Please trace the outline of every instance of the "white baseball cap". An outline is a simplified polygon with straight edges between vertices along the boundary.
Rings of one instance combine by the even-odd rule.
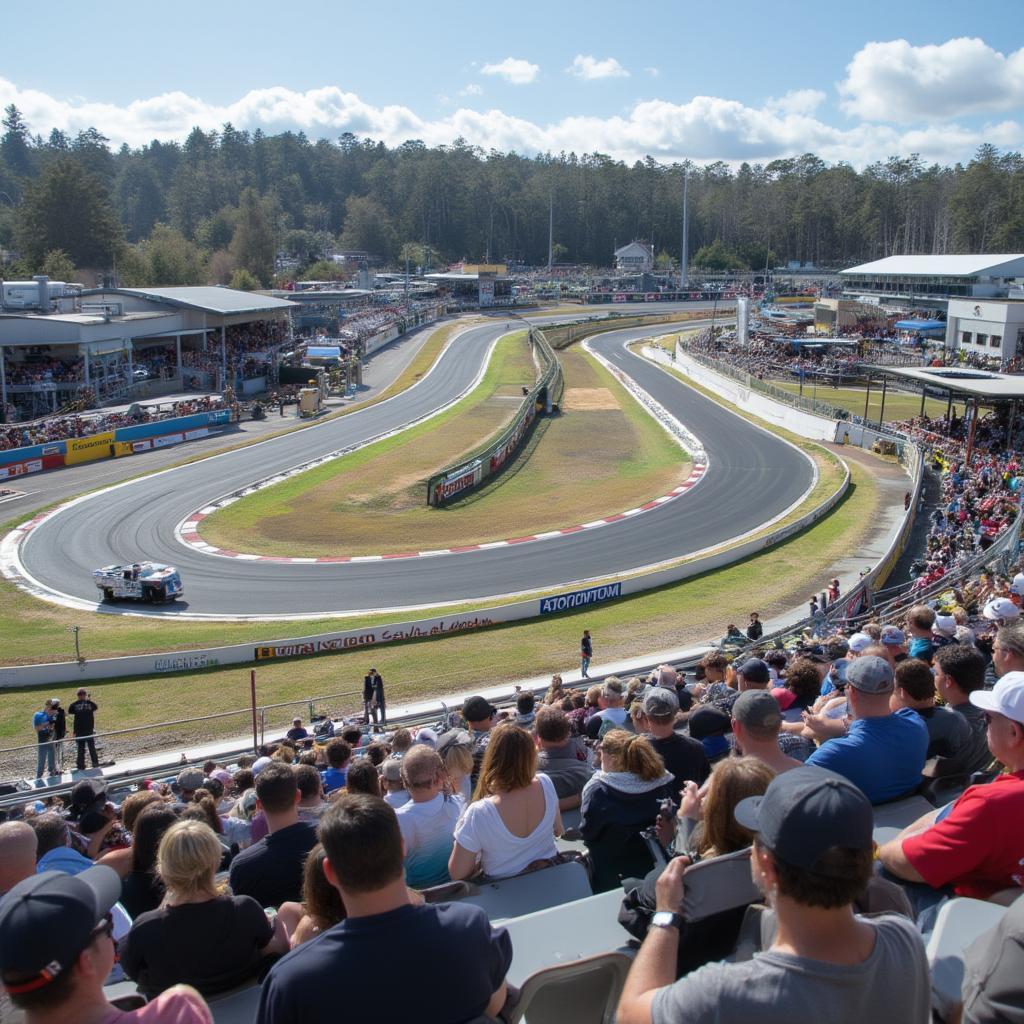
[[[1019,573],[1014,576],[1009,589],[1012,593],[1019,596],[1024,596],[1024,573]]]
[[[849,639],[848,644],[850,652],[855,654],[859,654],[868,647],[875,643],[874,639],[868,634],[863,632],[855,632]]]
[[[969,695],[970,702],[984,711],[999,714],[1024,725],[1024,672],[1011,671],[1001,677],[991,691],[983,690],[972,691]]]
[[[937,615],[933,627],[933,632],[937,633],[943,636],[952,638],[956,635],[957,623],[955,617],[951,615]]]
[[[1020,608],[1007,598],[997,597],[991,600],[985,605],[982,613],[985,618],[993,621],[1004,620],[1016,620],[1020,615]]]

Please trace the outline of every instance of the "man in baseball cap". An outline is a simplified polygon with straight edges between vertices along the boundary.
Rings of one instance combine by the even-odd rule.
[[[986,715],[988,745],[994,757],[1008,769],[990,784],[969,787],[949,809],[928,813],[879,850],[879,858],[889,871],[902,879],[925,884],[937,891],[936,899],[950,893],[984,900],[1003,889],[1021,887],[1021,854],[1024,849],[1024,672],[1011,671],[1002,676],[991,691],[975,690],[969,693],[969,701]]]
[[[924,1021],[929,1017],[930,977],[922,938],[911,921],[891,914],[870,920],[856,916],[853,903],[867,887],[873,870],[872,809],[863,793],[847,780],[829,771],[802,766],[774,777],[763,796],[741,800],[734,810],[735,821],[755,834],[751,860],[751,878],[772,904],[779,924],[773,947],[750,960],[709,965],[675,980],[687,858],[672,859],[656,883],[656,912],[623,989],[616,1019],[625,1023],[701,1020],[758,1021],[768,1013],[779,1021],[799,1014],[801,1006],[831,1006],[836,1020]]]
[[[882,657],[866,654],[855,659],[848,665],[846,690],[852,722],[847,735],[825,741],[808,759],[807,763],[834,771],[858,785],[872,803],[880,803],[909,793],[920,784],[928,742],[928,733],[923,721],[914,711],[904,708],[891,712],[890,699],[894,689],[894,676],[892,666]]]
[[[759,690],[749,690],[740,694],[732,708],[732,729],[736,746],[742,754],[754,757],[769,765],[777,774],[799,767],[802,762],[783,753],[779,746],[779,738],[783,717],[778,701],[771,692]]]
[[[636,716],[636,730],[645,734],[664,762],[666,770],[674,776],[673,793],[678,800],[684,783],[692,779],[701,785],[710,774],[710,765],[702,744],[696,739],[686,736],[674,730],[680,705],[675,691],[661,687],[650,687],[639,697],[639,712]]]
[[[71,1021],[118,1019],[131,1022],[135,1014],[119,1015],[104,997],[103,985],[115,961],[111,911],[120,895],[121,881],[115,870],[99,864],[75,876],[49,870],[18,883],[0,903],[0,978],[14,1005],[25,1011],[28,1024],[59,1019]],[[177,1024],[210,1024],[212,1018],[202,998],[192,989],[177,987],[163,994],[165,1016],[151,1009],[154,1019],[174,1019]]]

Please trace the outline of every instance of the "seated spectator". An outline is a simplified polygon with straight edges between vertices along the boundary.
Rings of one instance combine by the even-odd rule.
[[[299,764],[293,768],[296,784],[300,794],[300,800],[298,806],[299,819],[305,821],[316,823],[328,806],[324,799],[324,794],[322,777],[315,767]]]
[[[778,744],[783,717],[777,701],[773,694],[762,691],[752,690],[739,695],[733,705],[731,724],[736,748],[741,754],[758,759],[767,765],[777,774],[800,766],[800,761],[783,753]]]
[[[443,760],[451,792],[462,796],[467,803],[472,799],[471,779],[474,768],[474,739],[468,731],[460,729],[451,729],[442,734],[438,741],[437,751]]]
[[[880,657],[864,655],[855,659],[847,670],[847,695],[854,719],[846,736],[828,740],[808,758],[807,764],[828,769],[846,777],[861,789],[873,804],[895,799],[911,792],[920,783],[929,739],[924,723],[916,713],[904,708],[892,713],[889,704],[894,687],[893,668]]]
[[[381,779],[385,802],[396,809],[402,806],[410,800],[410,795],[406,789],[402,774],[402,760],[390,756],[381,767]]]
[[[280,915],[290,936],[290,945],[292,949],[328,930],[346,917],[344,904],[338,891],[328,882],[323,870],[323,863],[326,856],[322,844],[318,843],[311,851],[305,862],[301,904],[287,903],[280,908]]]
[[[868,920],[855,915],[852,902],[864,892],[873,871],[872,810],[862,792],[841,777],[805,765],[774,778],[763,796],[746,799],[736,807],[736,819],[755,834],[751,871],[755,884],[771,898],[779,926],[770,949],[745,962],[708,964],[675,981],[686,857],[672,860],[657,883],[657,913],[629,973],[616,1016],[618,1024],[668,1024],[680,1021],[789,1021],[795,1018],[820,1016],[838,1024],[860,1024],[869,1020],[926,1023],[930,1013],[930,979],[922,939],[909,920],[887,915]]]
[[[499,1015],[506,999],[505,976],[513,956],[507,932],[492,927],[481,909],[456,902],[413,906],[405,883],[401,834],[394,810],[380,800],[363,795],[342,794],[321,820],[321,837],[326,856],[322,866],[325,876],[340,895],[348,916],[311,942],[303,943],[273,966],[262,986],[257,1024],[300,1024],[325,1019],[324,1001],[332,993],[343,993],[345,1019],[374,1019],[380,1016],[383,993],[372,979],[392,976],[380,959],[384,951],[392,964],[402,964],[400,976],[403,993],[429,994],[429,1020],[446,1024]],[[457,965],[457,984],[438,984],[439,980],[452,977],[453,965]]]
[[[735,688],[730,687],[719,697],[711,700],[711,706],[721,711],[726,715],[730,715],[733,704],[741,692],[753,689],[767,689],[771,682],[771,673],[769,667],[765,661],[759,658],[749,658],[738,666],[735,670]]]
[[[13,820],[0,823],[0,898],[18,883],[36,873],[36,855],[38,839],[35,832],[26,822]]]
[[[350,793],[362,793],[380,798],[382,795],[380,787],[380,778],[377,768],[368,757],[357,757],[352,760],[347,771],[347,778],[346,791]]]
[[[297,743],[308,738],[309,734],[303,725],[301,718],[297,717],[292,720],[292,725],[286,734],[286,738]]]
[[[953,804],[923,816],[879,849],[878,858],[886,869],[897,878],[927,886],[932,892],[913,887],[909,893],[920,915],[951,893],[985,900],[1001,889],[1021,886],[1021,857],[1024,850],[1024,673],[1013,672],[1003,675],[992,691],[977,690],[970,692],[971,703],[986,712],[988,741],[993,756],[1008,769],[990,784],[971,786]]]
[[[394,732],[391,742],[391,756],[401,758],[413,746],[413,738],[410,730],[404,728],[400,728]]]
[[[910,637],[908,649],[908,658],[919,659],[930,665],[936,648],[932,633],[936,620],[936,614],[933,609],[925,605],[914,605],[907,614],[907,631]]]
[[[570,724],[567,714],[557,707],[543,705],[536,714],[536,728],[538,752],[537,771],[550,779],[559,799],[559,811],[565,811],[579,806],[584,785],[594,772],[587,758],[586,748],[571,736]]]
[[[788,666],[783,686],[770,690],[781,708],[783,721],[790,722],[800,722],[804,711],[811,709],[821,693],[823,678],[818,665],[806,658],[797,658]],[[826,665],[825,679],[829,675]]]
[[[996,631],[995,641],[992,648],[992,660],[996,678],[1010,671],[1024,671],[1024,626],[1020,622],[1003,626]]]
[[[968,946],[964,952],[963,1009],[962,1024],[1020,1024],[1024,1019],[1024,999],[1022,995],[1022,980],[1024,976],[1024,899],[1018,897],[1008,909],[996,927],[985,933]]]
[[[600,709],[586,722],[586,736],[591,739],[597,739],[610,729],[623,729],[627,727],[628,715],[625,706],[625,688],[619,678],[610,675],[603,682],[598,703]]]
[[[181,770],[176,778],[177,800],[175,810],[180,812],[186,805],[192,801],[195,791],[202,787],[203,781],[205,776],[202,770],[196,767],[188,767]]]
[[[492,731],[473,802],[468,806],[455,831],[455,843],[449,863],[449,875],[456,880],[470,878],[480,873],[491,879],[516,875],[536,863],[554,858],[558,852],[553,838],[563,832],[555,787],[547,776],[536,774],[537,752],[530,734],[510,723],[503,723]]]
[[[969,701],[970,693],[984,688],[985,674],[985,661],[981,654],[973,647],[960,644],[952,644],[939,648],[934,657],[934,676],[936,688],[946,705],[965,718],[971,730],[971,737],[963,755],[963,770],[968,774],[986,769],[992,760],[987,741],[987,729],[984,712]],[[992,655],[996,656],[1002,642],[998,636]]]
[[[891,709],[908,708],[914,711],[924,720],[929,736],[926,758],[939,758],[945,761],[962,761],[963,750],[971,741],[971,729],[964,717],[948,707],[936,705],[936,693],[934,677],[931,669],[926,662],[915,657],[910,657],[896,666],[894,681],[894,691],[891,701]]]
[[[712,765],[730,754],[732,749],[728,736],[731,730],[731,722],[730,715],[714,706],[699,706],[690,713],[687,724],[690,737],[701,743],[708,761]]]
[[[37,872],[54,871],[70,874],[77,874],[93,866],[92,861],[72,847],[69,827],[62,817],[54,813],[45,813],[31,818],[28,823],[35,833],[37,840]]]
[[[705,702],[711,701],[727,695],[734,688],[729,686],[726,676],[730,665],[729,660],[723,652],[714,650],[705,654],[698,664],[699,673],[703,673],[703,680],[696,685],[696,697]]]
[[[561,675],[556,673],[552,677],[551,682],[542,702],[543,704],[548,705],[560,704],[565,697],[570,696],[565,690]]]
[[[192,802],[179,814],[179,820],[188,820],[199,821],[207,824],[217,837],[221,844],[223,853],[222,860],[219,870],[227,870],[234,852],[225,836],[221,819],[217,812],[215,803],[208,791],[201,789],[196,791]]]
[[[401,763],[403,781],[410,800],[396,810],[405,848],[406,883],[413,888],[424,888],[450,881],[448,864],[453,848],[455,827],[466,805],[463,799],[446,791],[446,780],[442,761],[435,751],[419,746],[406,754]]]
[[[346,770],[352,754],[352,747],[343,739],[335,737],[326,744],[326,756],[329,767],[322,773],[325,793],[329,794],[344,787],[346,783]]]
[[[145,912],[158,908],[164,895],[164,888],[156,869],[159,843],[168,829],[178,821],[177,817],[169,806],[159,803],[145,808],[135,821],[130,870],[123,880],[121,902],[132,920]]]
[[[528,692],[520,692],[516,698],[516,716],[515,720],[516,724],[530,732],[534,727],[536,699],[532,693]]]
[[[600,747],[601,767],[587,783],[582,794],[580,831],[593,861],[592,885],[597,893],[618,887],[623,877],[642,877],[654,866],[650,853],[639,833],[655,824],[662,801],[674,795],[675,781],[646,737],[613,729],[602,739]]]
[[[236,895],[252,895],[262,907],[276,908],[287,901],[297,902],[301,894],[303,862],[317,840],[316,824],[298,819],[298,805],[301,795],[297,787],[293,769],[283,764],[274,764],[261,771],[256,782],[257,806],[265,813],[269,830],[268,835],[237,855],[231,863],[229,879],[232,890]]]
[[[490,736],[490,732],[496,720],[497,709],[481,696],[473,696],[463,703],[462,715],[473,741],[473,767],[471,775],[471,787],[475,789]]]
[[[684,783],[690,779],[702,784],[709,775],[711,768],[702,744],[697,740],[676,731],[675,727],[679,706],[674,690],[661,687],[652,687],[639,700],[637,724],[638,731],[644,734],[662,760],[666,769],[674,778],[673,798],[678,800]]]
[[[192,985],[206,996],[226,991],[256,976],[266,955],[288,951],[288,942],[282,926],[274,927],[258,902],[247,895],[220,895],[213,879],[221,859],[221,845],[211,828],[199,821],[184,821],[173,824],[160,841],[156,869],[166,891],[161,907],[138,916],[121,945],[120,962],[127,976],[137,983],[141,992],[150,999],[178,982]]]
[[[693,861],[719,856],[749,847],[753,835],[735,819],[734,812],[740,801],[750,796],[761,796],[776,774],[767,764],[754,757],[730,757],[718,763],[705,784],[699,787],[694,781],[687,781],[675,824],[674,849],[685,854]]]
[[[142,810],[154,803],[163,803],[159,794],[147,789],[132,793],[123,800],[120,809],[120,821],[124,831],[133,837],[130,844],[121,848],[109,851],[96,858],[96,862],[112,867],[124,879],[131,869],[134,840],[133,834],[135,823]]]
[[[116,961],[110,914],[119,896],[121,881],[113,869],[99,864],[72,878],[59,872],[46,872],[20,882],[0,904],[0,978],[15,1007],[24,1013],[27,1024],[51,1024],[56,1021],[122,1024],[213,1024],[212,1015],[199,993],[185,986],[175,986],[134,1012],[120,1012],[107,1001],[103,986]]]

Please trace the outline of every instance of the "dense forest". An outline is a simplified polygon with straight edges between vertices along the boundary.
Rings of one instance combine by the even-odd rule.
[[[891,158],[858,170],[846,164],[829,165],[811,154],[759,164],[664,165],[651,158],[630,165],[601,154],[523,155],[482,151],[461,140],[431,149],[415,139],[393,148],[351,134],[311,142],[303,133],[252,134],[227,124],[218,132],[192,131],[185,141],[114,150],[97,128],[70,136],[56,129],[43,139],[12,105],[5,110],[0,141],[0,247],[18,255],[5,277],[45,270],[66,277],[75,268],[115,269],[122,283],[181,284],[215,281],[251,287],[272,282],[275,252],[288,252],[306,270],[332,248],[366,250],[388,264],[410,257],[418,265],[487,258],[544,265],[548,255],[549,204],[553,212],[556,261],[608,267],[615,247],[636,238],[652,242],[666,268],[679,254],[684,173],[689,169],[690,247],[694,263],[717,268],[762,267],[767,259],[841,266],[896,253],[995,252],[1024,251],[1024,158],[983,145],[966,166],[927,166],[915,155]]]

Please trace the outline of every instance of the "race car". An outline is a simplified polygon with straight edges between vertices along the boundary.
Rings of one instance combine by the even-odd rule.
[[[104,602],[122,599],[138,600],[150,603],[161,603],[175,600],[183,596],[183,587],[179,573],[174,567],[152,562],[142,562],[129,565],[113,565],[95,570],[93,574],[96,585],[102,592]]]

